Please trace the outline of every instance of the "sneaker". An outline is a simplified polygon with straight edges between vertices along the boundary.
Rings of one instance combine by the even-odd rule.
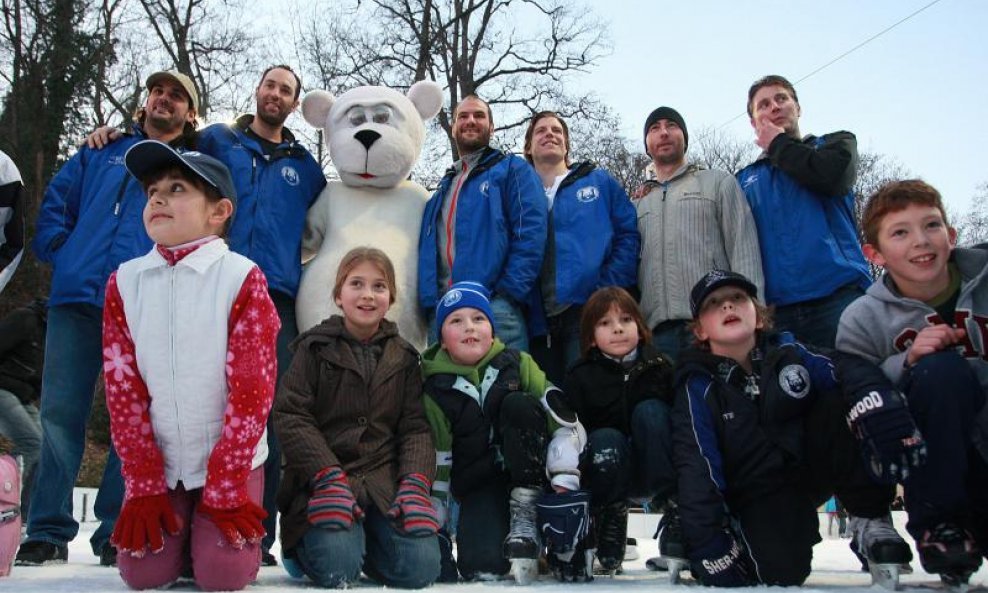
[[[106,543],[100,548],[99,559],[99,565],[107,567],[113,567],[117,566],[117,549],[111,543]]]
[[[964,580],[979,569],[981,562],[981,551],[970,532],[950,522],[944,522],[924,532],[917,544],[921,564],[926,572],[959,577]]]
[[[54,564],[62,564],[67,562],[67,546],[63,545],[58,545],[43,541],[30,541],[22,544],[16,555],[15,565],[20,566],[40,566]]]
[[[277,560],[273,554],[268,550],[262,550],[261,561],[262,566],[278,566]]]
[[[624,561],[633,561],[639,559],[639,555],[637,546],[637,542],[636,538],[632,538],[628,537],[626,541],[626,547],[624,557]]]
[[[534,559],[538,557],[538,543],[536,527],[536,503],[539,493],[535,488],[516,487],[511,490],[509,501],[510,522],[509,531],[503,545],[504,556],[509,559],[527,558]]]
[[[891,515],[888,513],[882,517],[868,518],[849,516],[848,528],[852,535],[850,545],[851,550],[855,553],[865,566],[873,563],[881,565],[893,564],[898,565],[909,563],[912,559],[911,549],[895,529],[892,522]]]
[[[593,510],[597,547],[597,559],[604,571],[616,571],[620,569],[625,556],[627,541],[627,520],[628,510],[626,502],[622,500]]]

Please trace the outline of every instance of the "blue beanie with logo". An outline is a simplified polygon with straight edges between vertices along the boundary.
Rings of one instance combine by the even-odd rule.
[[[461,281],[453,284],[440,300],[436,307],[436,331],[441,342],[442,327],[445,320],[450,314],[459,309],[467,307],[478,309],[485,314],[494,328],[494,316],[491,308],[489,292],[482,284],[472,281]]]

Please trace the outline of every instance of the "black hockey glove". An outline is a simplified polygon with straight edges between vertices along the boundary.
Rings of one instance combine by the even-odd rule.
[[[725,587],[741,587],[755,584],[747,553],[742,544],[729,532],[723,531],[714,536],[703,545],[691,551],[690,556],[691,572],[704,586]]]
[[[590,494],[586,491],[568,491],[561,493],[543,493],[537,503],[537,520],[542,541],[546,548],[546,557],[555,576],[561,581],[577,581],[592,580],[592,555],[588,554],[590,525]]]
[[[901,392],[894,389],[870,390],[852,404],[847,417],[849,426],[860,443],[866,466],[873,478],[881,482],[900,482],[905,480],[913,469],[925,463],[927,454],[926,444],[915,424]]]

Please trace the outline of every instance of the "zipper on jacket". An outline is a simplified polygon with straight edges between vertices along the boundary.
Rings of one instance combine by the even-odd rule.
[[[251,182],[252,187],[255,183],[257,164],[257,159],[256,155],[252,155],[251,159],[252,163]]]
[[[453,285],[453,255],[452,251],[453,243],[453,222],[455,218],[458,199],[464,183],[469,176],[469,174],[461,176],[453,193],[449,216],[445,222],[447,243],[446,248],[446,257],[450,273],[449,286]],[[463,163],[463,172],[466,173],[468,168],[465,160]]]
[[[175,321],[176,306],[175,305],[175,266],[171,265],[169,271],[170,275],[169,282],[169,323],[170,361],[172,401],[174,402],[175,412],[175,425],[178,436],[178,441],[180,449],[185,449],[182,445],[184,441],[182,434],[181,409],[176,392],[176,341],[175,336],[176,332]],[[180,480],[185,477],[184,470],[183,456],[179,453],[178,466],[178,479]]]
[[[128,185],[130,177],[128,173],[128,176],[124,178],[119,188],[117,193],[113,210],[113,216],[119,216],[122,201],[127,185]]]

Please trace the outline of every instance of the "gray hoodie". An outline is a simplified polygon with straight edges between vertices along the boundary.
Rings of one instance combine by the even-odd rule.
[[[859,355],[881,366],[886,375],[897,384],[903,376],[907,351],[918,331],[941,321],[935,310],[924,302],[900,296],[895,290],[886,274],[868,289],[866,293],[845,309],[839,322],[836,345],[839,350]],[[956,347],[973,368],[983,389],[988,390],[988,250],[955,248],[951,254],[961,276],[961,286],[955,310],[955,326],[964,328],[967,333],[966,339]],[[988,405],[984,405],[976,422],[974,440],[976,446],[988,460]]]

